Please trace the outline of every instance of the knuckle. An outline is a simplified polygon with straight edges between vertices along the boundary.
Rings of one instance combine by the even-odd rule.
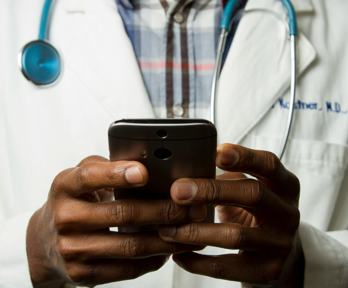
[[[250,183],[252,183],[249,196],[249,203],[252,207],[253,206],[263,205],[267,199],[267,195],[265,186],[260,182],[256,180],[251,180],[252,182]]]
[[[70,240],[65,237],[59,237],[58,242],[58,247],[60,255],[62,256],[65,261],[68,261],[73,259],[76,258],[76,248],[75,250]]]
[[[67,231],[72,227],[74,223],[72,215],[66,210],[62,208],[56,208],[56,210],[54,214],[54,224],[58,234],[61,234]]]
[[[175,211],[174,203],[170,202],[168,204],[162,205],[159,211],[159,215],[162,220],[163,218],[163,222],[166,223],[170,223],[174,221],[177,215],[176,215],[177,213]]]
[[[95,270],[97,269],[92,267],[93,268],[87,269],[71,269],[71,271],[69,273],[69,277],[73,283],[79,286],[88,287],[94,287],[96,283],[93,283],[96,281],[94,281],[97,276]]]
[[[264,152],[266,153],[266,157],[265,158],[267,162],[266,162],[269,172],[270,176],[275,176],[279,174],[283,166],[282,165],[278,157],[273,153],[269,152]]]
[[[244,153],[240,153],[239,165],[243,166],[244,167],[252,167],[255,160],[254,154],[252,150],[248,149],[246,149],[242,152]]]
[[[215,181],[212,179],[206,179],[208,180],[207,182],[203,182],[202,187],[202,189],[204,192],[205,199],[210,203],[216,203],[218,202],[220,197],[221,185],[219,181]]]
[[[76,179],[78,184],[81,189],[87,189],[85,190],[92,189],[94,188],[90,186],[91,173],[90,168],[88,164],[85,164],[78,168],[77,167]]]
[[[110,167],[106,170],[104,172],[104,176],[110,183],[112,182],[116,184],[118,186],[123,183],[127,183],[124,172],[125,172],[125,169],[120,168],[117,164],[118,163],[113,162]]]
[[[301,217],[300,212],[297,206],[291,204],[287,204],[285,203],[282,210],[284,214],[284,219],[286,219],[286,231],[287,231],[292,234],[294,234],[298,229],[300,225],[300,219]],[[281,224],[283,223],[279,223],[283,228],[285,226]]]
[[[62,194],[63,190],[63,179],[62,172],[56,176],[51,185],[51,190],[50,188],[52,195],[56,198],[57,198]]]
[[[108,217],[111,221],[112,222],[114,222],[120,226],[124,226],[129,225],[133,223],[135,218],[135,211],[134,206],[129,203],[128,201],[123,200],[114,205],[110,206],[107,211]]]
[[[197,243],[197,242],[199,238],[199,229],[198,225],[194,224],[189,224],[184,227],[182,232],[187,239],[189,243]]]
[[[123,254],[128,257],[132,258],[136,258],[141,256],[144,247],[142,247],[142,241],[139,241],[139,239],[134,237],[129,237],[124,240],[122,244],[123,246]]]
[[[291,212],[292,217],[289,217],[289,228],[291,232],[293,232],[297,231],[300,225],[300,218],[301,218],[299,209],[296,207],[292,213]]]
[[[239,225],[232,229],[226,229],[225,239],[230,239],[231,243],[233,247],[231,247],[236,249],[240,248],[243,248],[246,242],[246,234],[242,226]]]

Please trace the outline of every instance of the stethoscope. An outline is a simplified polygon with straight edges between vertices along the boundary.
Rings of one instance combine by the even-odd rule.
[[[53,45],[48,42],[48,27],[50,14],[53,0],[45,0],[40,23],[39,38],[25,45],[20,53],[18,58],[19,66],[24,76],[30,81],[36,85],[40,86],[44,86],[52,84],[57,81],[61,74],[62,65],[60,55]],[[289,27],[291,54],[291,94],[288,119],[286,132],[283,139],[281,149],[278,158],[282,159],[288,140],[292,124],[295,99],[296,77],[296,43],[297,29],[296,16],[292,5],[289,0],[280,0],[286,8],[289,19]],[[236,4],[241,0],[229,0],[224,10],[220,25],[221,31],[218,47],[216,64],[214,69],[211,96],[211,120],[215,125],[215,102],[218,85],[217,85],[221,70],[222,58],[225,50],[226,40],[231,28],[232,24],[235,20],[238,14],[232,17]],[[249,12],[261,10],[275,14],[273,11],[260,9],[254,9],[242,12],[243,14]]]
[[[21,51],[18,58],[18,64],[24,76],[35,85],[42,86],[53,84],[58,79],[61,74],[61,58],[56,48],[48,42],[48,27],[51,8],[53,0],[45,0],[40,23],[39,38],[25,45]]]
[[[290,46],[291,51],[290,55],[291,61],[291,87],[290,89],[291,93],[289,111],[286,133],[283,138],[280,152],[278,155],[280,159],[282,159],[289,137],[292,124],[294,108],[296,88],[296,44],[297,28],[296,15],[290,0],[280,0],[286,8],[288,14],[289,22]],[[222,60],[226,44],[226,40],[233,23],[239,15],[238,13],[232,18],[235,7],[239,0],[229,0],[225,8],[220,25],[221,32],[219,40],[216,63],[213,74],[213,78],[211,94],[211,120],[215,125],[215,110],[216,98],[218,87],[218,80],[220,76]],[[279,16],[272,11],[263,9],[251,9],[240,13],[242,14],[255,11],[263,11],[272,13],[277,17]]]

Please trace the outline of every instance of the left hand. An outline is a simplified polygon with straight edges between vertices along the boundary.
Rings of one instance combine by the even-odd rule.
[[[173,255],[174,261],[184,269],[192,273],[223,279],[242,282],[246,287],[303,287],[304,259],[301,243],[298,234],[300,215],[298,208],[300,186],[298,178],[283,167],[279,159],[273,154],[269,152],[252,150],[231,144],[224,144],[218,147],[216,165],[227,172],[216,179],[179,179],[171,186],[171,197],[177,203],[183,205],[218,205],[220,224],[194,223],[179,225],[159,226],[159,234],[164,241],[200,245],[207,245],[231,249],[240,249],[239,254],[231,254],[216,256],[202,255],[192,252]],[[258,180],[248,179],[241,173],[246,173],[253,176]]]

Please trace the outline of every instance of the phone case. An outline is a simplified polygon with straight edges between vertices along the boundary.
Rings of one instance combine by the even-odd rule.
[[[194,178],[209,178],[214,179],[216,174],[215,162],[217,139],[217,133],[215,127],[211,122],[201,119],[124,119],[111,123],[109,130],[109,139],[110,161],[129,160],[139,161],[148,169],[149,175],[148,183],[144,187],[121,189],[115,189],[115,199],[135,198],[148,199],[166,199],[170,198],[170,187],[175,180],[185,177]],[[129,232],[156,231],[158,225],[146,225],[134,227],[119,227],[119,232]],[[205,222],[214,222],[214,206],[207,206],[207,215]]]

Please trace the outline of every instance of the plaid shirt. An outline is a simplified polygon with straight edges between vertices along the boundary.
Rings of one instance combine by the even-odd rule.
[[[220,30],[219,26],[224,4],[219,0],[116,0],[119,12],[123,20],[126,31],[132,43],[149,97],[152,103],[156,116],[162,118],[182,117],[187,118],[209,118],[210,98],[212,79]],[[234,33],[230,34],[229,41],[230,44]],[[241,9],[246,5],[242,2]]]

